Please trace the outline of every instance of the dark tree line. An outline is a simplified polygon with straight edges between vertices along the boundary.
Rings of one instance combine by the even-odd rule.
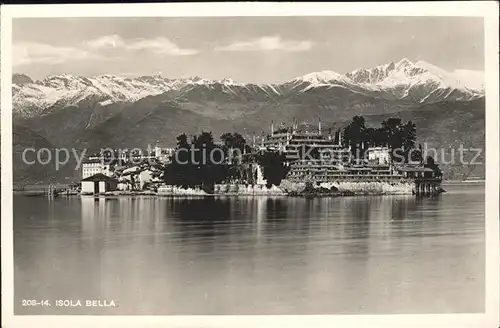
[[[415,148],[416,140],[416,126],[411,120],[404,124],[400,118],[390,118],[382,122],[380,127],[376,128],[366,126],[364,117],[356,115],[343,131],[342,136],[342,143],[344,147],[350,147],[353,155],[359,158],[364,156],[364,151],[370,147],[388,147],[392,150],[391,154],[394,156],[399,155],[403,157],[406,161],[410,160],[419,161],[422,153]]]
[[[223,143],[223,149],[226,156],[229,156],[232,150],[232,156],[239,154],[243,154],[246,150],[246,152],[250,152],[250,146],[246,142],[245,138],[241,134],[237,133],[224,133],[220,138]]]
[[[283,153],[277,152],[265,152],[257,155],[256,157],[256,161],[263,169],[263,176],[267,181],[267,186],[275,185],[279,185],[286,176],[290,168],[286,164],[286,157]]]
[[[271,152],[267,152],[253,156],[248,155],[241,161],[235,161],[237,155],[251,152],[243,136],[237,133],[226,133],[222,135],[220,144],[215,143],[211,132],[202,132],[201,134],[194,136],[189,140],[185,133],[178,136],[176,149],[164,171],[164,179],[167,184],[179,185],[185,188],[192,187],[201,187],[209,192],[215,184],[227,182],[232,179],[239,179],[253,184],[256,180],[250,162],[258,163],[263,168],[263,175],[269,185],[278,185],[288,172],[288,168],[285,164],[285,158],[283,154]]]
[[[204,188],[209,188],[215,184],[224,180],[227,175],[228,170],[228,166],[224,161],[226,154],[222,146],[215,144],[212,132],[204,132],[195,136],[189,142],[186,134],[182,134],[177,137],[177,146],[169,164],[165,168],[164,180],[169,184],[178,185],[186,187],[191,187],[200,186]]]

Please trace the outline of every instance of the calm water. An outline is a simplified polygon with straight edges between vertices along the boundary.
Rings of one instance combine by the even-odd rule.
[[[446,186],[448,192],[436,198],[416,198],[411,196],[355,197],[328,199],[276,198],[228,198],[182,199],[135,197],[107,199],[79,198],[58,198],[49,202],[46,198],[16,196],[14,201],[15,273],[16,314],[341,314],[484,312],[484,185]],[[82,300],[89,299],[114,300],[117,308],[55,307],[55,299]],[[50,300],[51,308],[21,306],[22,299]]]

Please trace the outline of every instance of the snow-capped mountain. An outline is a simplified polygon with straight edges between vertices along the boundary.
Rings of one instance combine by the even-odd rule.
[[[13,100],[14,110],[24,116],[31,116],[41,113],[46,109],[57,104],[64,106],[74,106],[84,100],[91,98],[97,103],[102,106],[120,102],[131,103],[148,96],[161,94],[172,89],[179,89],[188,85],[204,84],[213,82],[198,77],[182,79],[167,79],[158,75],[127,78],[108,74],[89,78],[66,74],[49,76],[42,80],[29,83],[15,83],[22,77],[26,82],[27,75],[14,75],[13,82]]]
[[[429,103],[447,100],[467,101],[479,98],[484,95],[483,81],[484,77],[482,72],[463,70],[448,72],[424,61],[413,63],[406,58],[396,63],[393,62],[368,69],[361,69],[345,74],[341,74],[331,71],[325,71],[310,73],[279,85],[260,85],[239,83],[229,78],[218,80],[209,80],[197,76],[188,78],[173,79],[165,78],[158,74],[131,78],[105,74],[93,77],[83,77],[66,74],[49,76],[40,81],[34,81],[24,74],[14,74],[13,79],[13,104],[16,115],[27,118],[46,114],[54,107],[63,107],[76,106],[85,101],[94,106],[105,106],[116,103],[132,103],[149,96],[159,95],[169,91],[176,91],[175,96],[190,100],[231,101],[237,98],[247,102],[253,99],[257,101],[276,100],[277,98],[300,97],[309,92],[322,93],[327,98],[332,88],[341,88],[352,93],[383,100],[416,103]]]
[[[453,72],[448,72],[431,64],[421,61],[414,63],[405,58],[396,63],[392,62],[369,69],[359,69],[343,75],[332,71],[325,71],[309,74],[296,78],[290,82],[297,84],[306,84],[302,91],[307,91],[312,88],[337,86],[350,88],[360,93],[369,94],[389,100],[408,100],[413,102],[422,103],[428,100],[436,101],[449,100],[467,101],[482,97],[484,93],[484,74],[480,72],[467,70],[457,70]]]

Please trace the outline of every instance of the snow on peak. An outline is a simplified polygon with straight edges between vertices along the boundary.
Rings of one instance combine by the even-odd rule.
[[[226,77],[224,78],[223,79],[219,81],[219,83],[227,85],[236,85],[239,83],[236,83],[233,79]]]
[[[81,77],[68,74],[51,75],[40,81],[23,80],[16,78],[19,83],[13,85],[14,92],[13,97],[14,106],[18,112],[22,112],[28,108],[37,108],[45,110],[57,103],[68,105],[76,105],[80,102],[90,97],[97,100],[100,105],[104,106],[119,102],[133,102],[151,95],[158,95],[170,90],[179,90],[187,86],[206,85],[211,86],[218,83],[227,86],[242,85],[227,77],[220,81],[204,79],[198,76],[178,79],[166,79],[157,73],[153,75],[136,77],[124,77],[110,74],[106,74],[90,77]]]
[[[223,80],[215,80],[205,79],[198,76],[193,76],[195,77],[192,77],[177,79],[175,83],[177,89],[178,88],[188,85],[207,85],[222,84],[228,86],[242,86],[245,84],[239,83],[237,82],[232,79],[227,77],[222,79]]]
[[[61,79],[72,79],[76,77],[72,75],[67,73],[62,73],[64,74],[51,74],[47,76],[44,80]]]
[[[416,68],[417,67],[421,67],[419,68],[425,69],[432,72],[436,72],[446,73],[446,71],[434,65],[422,60],[420,60],[415,63]]]
[[[461,70],[457,70],[453,72],[448,72],[431,64],[421,61],[414,63],[406,57],[396,62],[391,62],[371,68],[363,68],[355,70],[344,75],[331,71],[322,71],[308,74],[290,81],[296,83],[308,82],[308,86],[303,89],[304,92],[313,88],[338,85],[347,87],[356,92],[369,93],[376,92],[377,96],[389,95],[390,99],[407,99],[414,101],[424,100],[427,95],[436,92],[440,94],[450,94],[450,89],[457,89],[461,95],[459,100],[468,99],[473,99],[482,95],[484,77],[480,72]]]
[[[13,95],[13,102],[15,107],[19,112],[23,112],[27,108],[33,108],[46,109],[57,103],[62,103],[66,105],[75,105],[84,100],[89,98],[98,99],[100,104],[104,106],[112,103],[123,102],[132,102],[151,95],[157,95],[172,89],[171,81],[160,77],[145,77],[129,78],[108,74],[91,77],[80,77],[67,74],[62,74],[58,75],[51,75],[40,81],[14,86],[16,91]],[[29,117],[29,112],[25,114]]]
[[[297,84],[307,83],[310,84],[301,91],[306,91],[313,88],[317,87],[339,85],[352,85],[352,82],[350,78],[346,76],[333,71],[327,70],[322,71],[310,73],[300,77],[295,78],[290,82]]]
[[[336,72],[328,70],[323,71],[310,73],[298,78],[294,79],[294,80],[303,82],[318,83],[323,83],[332,82],[345,79],[345,76]]]
[[[370,68],[363,68],[344,74],[328,70],[310,73],[287,82],[300,87],[302,93],[317,87],[343,87],[359,93],[390,99],[402,99],[409,96],[411,101],[419,101],[432,94],[451,94],[450,89],[459,90],[459,99],[474,99],[484,94],[484,72],[460,69],[450,72],[424,61],[414,63],[406,58]],[[233,86],[248,86],[237,82],[230,78],[224,78],[220,80],[209,80],[197,76],[175,79],[163,78],[159,72],[152,75],[136,77],[124,77],[108,74],[91,77],[76,76],[69,74],[51,75],[40,81],[33,81],[29,77],[19,75],[13,76],[13,101],[15,109],[20,112],[29,111],[33,108],[46,109],[60,102],[66,105],[75,105],[79,102],[90,97],[97,100],[102,106],[120,102],[132,102],[151,95],[158,95],[170,90],[180,90],[185,87],[206,86],[215,90],[214,86],[220,84],[224,86],[224,92],[234,92]],[[266,92],[271,89],[275,95],[281,93],[271,85],[262,85],[260,89]],[[436,99],[435,95],[428,99]]]
[[[458,70],[450,72],[424,61],[419,61],[415,63],[406,58],[404,58],[396,63],[392,62],[384,65],[380,65],[370,69],[361,69],[345,74],[354,81],[366,85],[373,85],[382,88],[392,88],[405,85],[409,86],[414,85],[432,84],[434,87],[447,88],[459,88],[467,91],[474,90],[481,92],[484,78],[481,72]]]
[[[404,58],[399,61],[399,62],[394,65],[397,67],[411,67],[415,65],[407,58]]]
[[[465,88],[476,91],[483,92],[484,88],[484,73],[479,71],[467,70],[454,70],[453,72],[449,72],[443,69],[424,61],[418,61],[416,64],[417,67],[421,68],[434,75],[438,77],[442,80],[445,84],[454,88]]]
[[[176,85],[180,87],[180,86],[196,84],[197,85],[209,84],[211,81],[198,76],[192,76],[190,77],[177,79],[177,81]]]
[[[452,72],[455,77],[456,77],[457,81],[460,85],[466,85],[467,88],[481,92],[484,92],[485,74],[481,71],[471,70],[457,69]]]
[[[194,77],[189,77],[188,80],[190,80],[194,82],[198,82],[204,80],[202,77],[198,76],[192,76]]]

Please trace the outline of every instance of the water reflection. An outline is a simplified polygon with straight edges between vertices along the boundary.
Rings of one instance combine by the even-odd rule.
[[[15,198],[15,228],[16,300],[23,297],[98,298],[120,301],[118,309],[16,308],[16,313],[172,314],[288,314],[341,313],[419,313],[459,311],[466,312],[482,311],[484,306],[484,193],[460,193],[425,199],[405,196],[329,198],[316,199],[251,197],[181,198],[128,197],[112,198],[61,198],[48,202],[42,198]]]

